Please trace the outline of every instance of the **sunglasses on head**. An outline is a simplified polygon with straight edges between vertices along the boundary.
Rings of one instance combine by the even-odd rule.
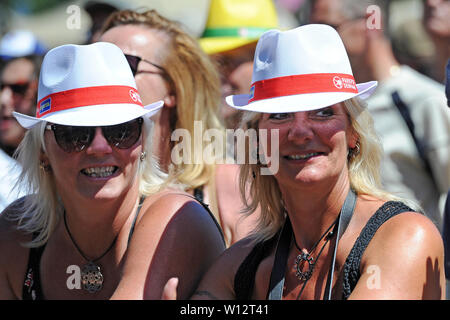
[[[24,82],[20,83],[16,83],[14,84],[2,83],[0,85],[0,91],[7,87],[10,88],[13,93],[20,95],[24,95],[29,86],[30,83],[28,82]]]
[[[78,126],[69,126],[54,124],[48,124],[45,129],[53,131],[55,139],[61,149],[68,153],[82,151],[90,145],[95,137],[96,127]],[[141,117],[118,125],[105,126],[101,126],[102,133],[104,137],[110,145],[120,149],[127,149],[133,146],[138,140],[141,134],[143,120]]]
[[[166,73],[165,69],[162,67],[156,64],[137,56],[136,56],[125,54],[125,56],[132,72],[133,76],[135,76],[138,72],[138,66],[141,61],[143,61],[150,64],[159,69],[165,73]],[[157,73],[159,72],[143,71],[139,71],[139,73]]]

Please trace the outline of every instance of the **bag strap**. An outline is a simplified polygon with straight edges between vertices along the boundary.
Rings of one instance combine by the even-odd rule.
[[[330,272],[328,273],[328,277],[325,291],[324,300],[331,300],[331,294],[332,292],[331,285],[332,287],[335,265],[338,246],[338,242],[346,230],[351,219],[356,205],[356,200],[357,198],[355,193],[351,188],[341,210],[337,230],[337,238],[334,249],[332,261],[330,268]]]
[[[409,108],[405,102],[401,98],[398,91],[394,91],[391,95],[393,101],[406,124],[408,128],[414,142],[419,155],[424,164],[426,170],[429,174],[436,186],[433,174],[432,168],[427,157],[425,152],[425,148],[423,144],[417,137],[415,133],[415,126],[410,113]]]
[[[282,296],[285,278],[284,275],[286,269],[287,259],[289,253],[290,243],[292,235],[292,228],[288,215],[286,221],[281,232],[279,237],[276,251],[274,264],[272,269],[269,286],[269,290],[267,300],[281,300]]]
[[[288,216],[286,217],[286,221],[284,225],[278,241],[273,268],[271,274],[267,299],[272,300],[281,300],[282,296],[285,279],[285,272],[292,234],[292,227]],[[343,206],[339,215],[337,226],[337,233],[336,242],[334,250],[332,262],[328,276],[325,292],[324,300],[328,300],[331,299],[331,284],[333,280],[334,270],[338,243],[345,231],[350,221],[353,214],[356,202],[356,194],[351,188],[347,195]]]

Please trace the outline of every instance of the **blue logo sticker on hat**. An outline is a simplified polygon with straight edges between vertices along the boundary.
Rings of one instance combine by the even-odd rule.
[[[252,86],[250,89],[250,99],[253,99],[254,98],[254,94],[255,86]]]
[[[51,98],[49,98],[41,102],[39,112],[40,116],[41,115],[46,112],[50,110],[51,108]]]

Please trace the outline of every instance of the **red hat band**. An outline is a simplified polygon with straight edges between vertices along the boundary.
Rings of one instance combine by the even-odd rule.
[[[40,100],[37,105],[36,112],[36,117],[40,118],[44,115],[58,111],[66,110],[79,107],[96,105],[113,104],[134,104],[143,107],[143,105],[139,94],[135,88],[127,86],[114,86],[100,86],[80,88],[54,93],[48,95]]]

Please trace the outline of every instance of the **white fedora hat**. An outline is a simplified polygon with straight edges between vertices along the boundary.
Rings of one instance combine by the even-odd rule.
[[[50,50],[45,56],[41,68],[38,91],[36,117],[15,112],[13,113],[19,123],[24,127],[28,129],[43,121],[64,125],[81,126],[102,126],[113,125],[129,121],[142,116],[149,117],[158,111],[163,105],[163,100],[153,103],[144,107],[136,87],[135,81],[130,68],[122,51],[116,45],[109,43],[99,42],[94,44],[84,45],[63,45]]]
[[[233,95],[226,98],[228,104],[237,109],[268,113],[283,113],[305,111],[323,108],[357,96],[367,98],[377,86],[376,81],[359,84],[355,83],[349,60],[344,46],[336,30],[327,25],[311,24],[286,31],[270,30],[264,33],[259,40],[255,51],[251,89],[249,94]]]

